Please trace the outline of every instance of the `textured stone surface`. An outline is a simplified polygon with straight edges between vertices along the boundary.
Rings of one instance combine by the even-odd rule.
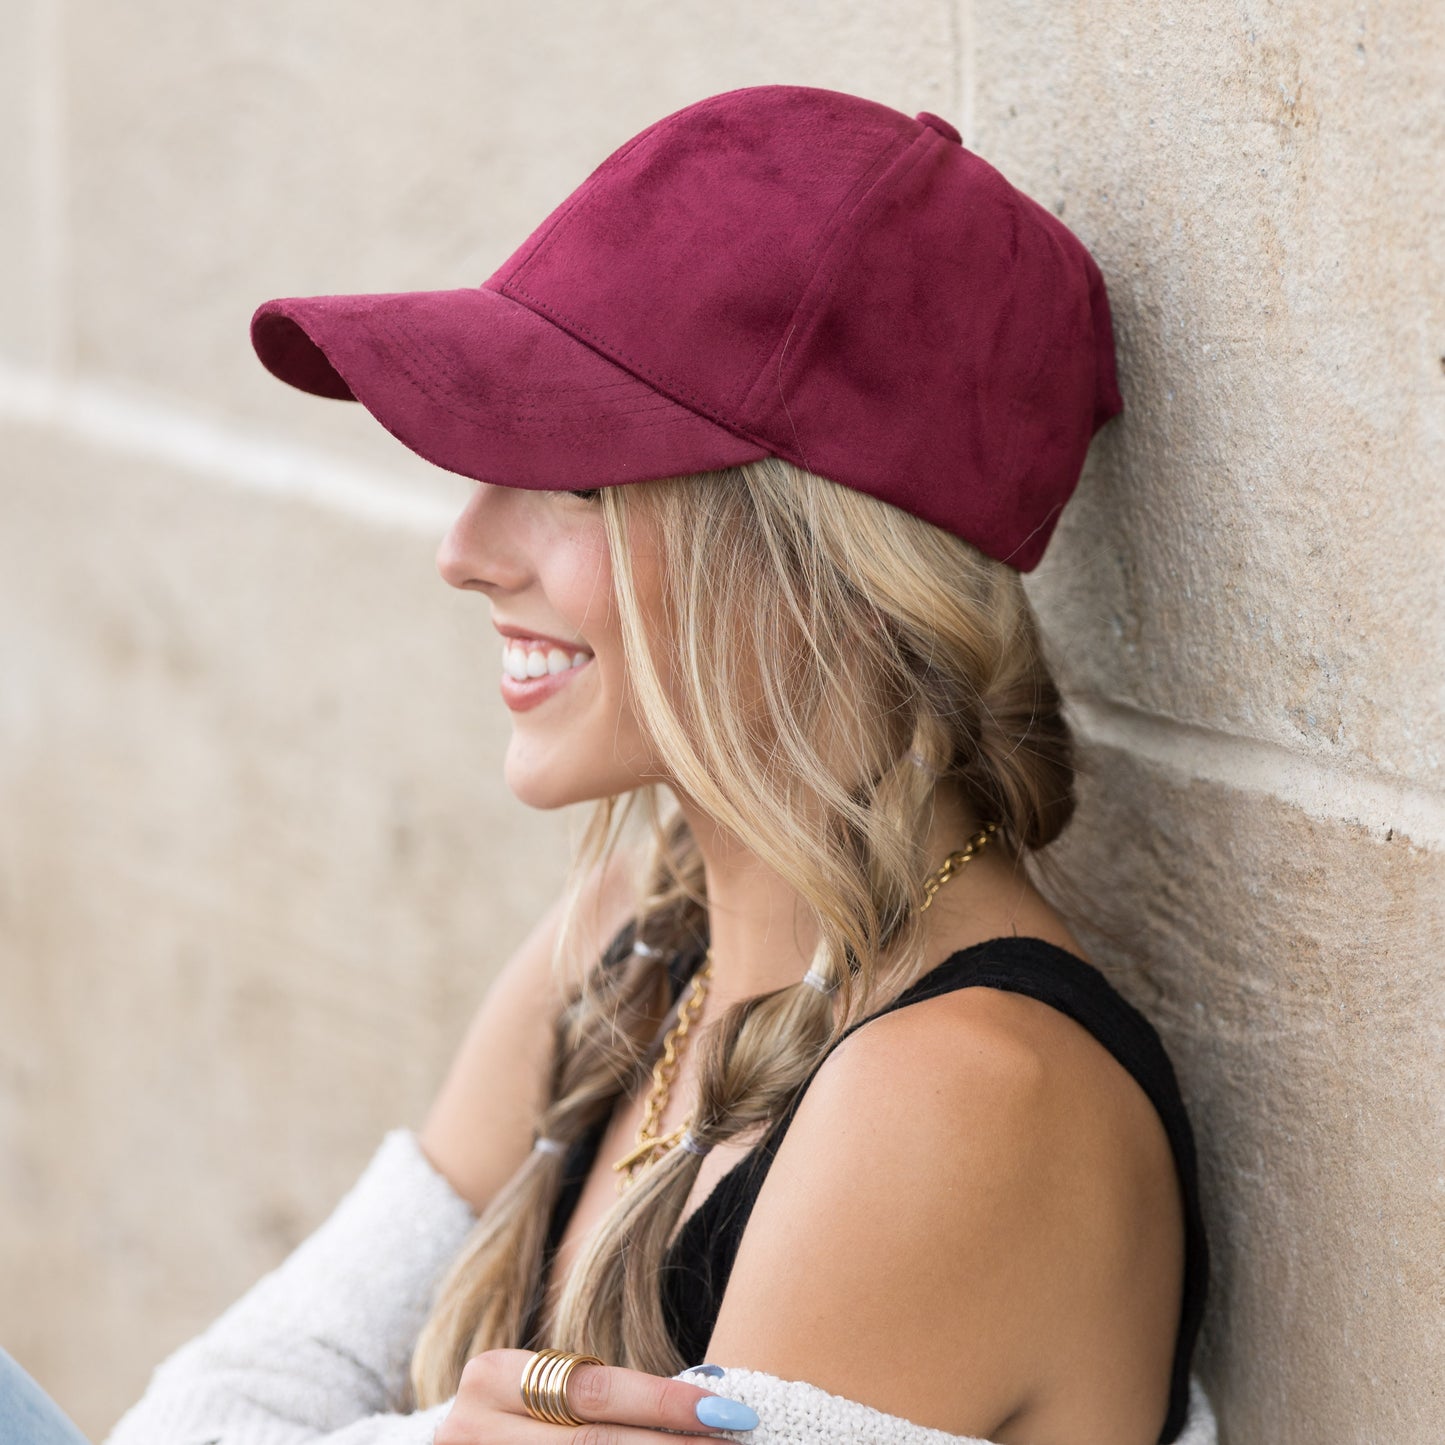
[[[276,493],[272,464],[236,439],[294,438],[453,506],[467,486],[416,461],[357,408],[306,398],[266,376],[245,341],[250,310],[271,295],[475,284],[612,148],[661,114],[727,87],[779,80],[829,85],[958,119],[969,143],[1072,226],[1101,260],[1113,298],[1127,413],[1105,431],[1032,589],[1080,713],[1139,747],[1090,746],[1082,809],[1058,860],[1094,919],[1095,950],[1166,1034],[1196,1118],[1217,1268],[1202,1362],[1231,1445],[1435,1444],[1445,1432],[1445,1195],[1442,806],[1445,741],[1445,180],[1445,34],[1430,3],[1049,4],[1020,0],[723,7],[686,3],[377,6],[15,0],[0,67],[0,360],[80,381],[104,401],[23,426],[12,376],[0,380],[0,1338],[99,1438],[166,1351],[201,1326],[326,1213],[389,1124],[418,1120],[487,978],[555,891],[566,819],[527,812],[500,782],[505,731],[484,607],[440,585],[424,528],[356,521],[345,482],[322,479],[317,507]]]
[[[914,111],[956,104],[955,16],[937,0],[907,0],[887,13],[861,3],[731,7],[700,3],[580,5],[559,0],[521,6],[446,0],[426,6],[424,24],[407,8],[277,0],[220,9],[183,0],[139,0],[125,8],[84,0],[66,34],[73,148],[78,352],[85,370],[183,395],[388,465],[399,447],[348,404],[318,404],[268,377],[250,351],[245,332],[253,306],[270,296],[462,286],[481,282],[608,153],[659,116],[713,93],[744,85],[788,80],[855,90]]]
[[[496,695],[496,653],[484,598],[452,593],[434,572],[435,539],[378,530],[296,504],[263,500],[11,428],[0,534],[0,819],[0,1337],[95,1434],[110,1426],[162,1355],[206,1322],[325,1215],[388,1126],[418,1123],[488,979],[554,896],[564,866],[566,814],[533,813],[514,800],[500,777],[509,717]]]
[[[58,243],[57,178],[51,168],[54,159],[52,54],[54,32],[47,0],[13,0],[5,8],[5,39],[0,48],[0,278],[0,358],[35,364],[46,359],[48,309],[54,300],[54,256],[47,251]]]
[[[1094,951],[1120,986],[1160,1029],[1176,1066],[1198,1137],[1214,1274],[1201,1360],[1229,1441],[1387,1440],[1421,1445],[1438,1438],[1445,1410],[1436,1382],[1445,1379],[1445,1177],[1440,1168],[1445,1125],[1445,857],[1398,837],[1384,841],[1351,824],[1316,821],[1271,799],[1154,768],[1113,750],[1089,749],[1078,816],[1058,848],[1060,866],[1095,918]]]
[[[1070,687],[1188,721],[1445,790],[1445,489],[1441,483],[1445,436],[1445,109],[1433,100],[1445,90],[1445,33],[1435,4],[1307,5],[1040,5],[1028,0],[977,0],[974,141],[1011,179],[1063,217],[1097,254],[1111,289],[1127,412],[1098,436],[1093,464],[1039,574],[1055,629],[1068,640]]]

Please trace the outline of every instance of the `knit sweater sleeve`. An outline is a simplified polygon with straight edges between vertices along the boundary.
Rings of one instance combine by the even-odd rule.
[[[876,1409],[802,1381],[788,1381],[764,1372],[738,1367],[723,1367],[719,1377],[687,1370],[673,1377],[749,1405],[760,1419],[753,1430],[719,1432],[721,1437],[753,1445],[916,1445],[992,1445],[987,1441],[950,1434]],[[1189,1419],[1175,1445],[1217,1445],[1216,1423],[1209,1400],[1197,1380],[1192,1380]]]
[[[144,1396],[118,1421],[104,1445],[429,1445],[452,1401],[413,1413],[395,1412],[404,1392],[410,1356],[442,1276],[476,1220],[470,1207],[427,1160],[410,1130],[396,1129],[387,1134],[361,1176],[318,1229],[205,1330],[156,1367]]]

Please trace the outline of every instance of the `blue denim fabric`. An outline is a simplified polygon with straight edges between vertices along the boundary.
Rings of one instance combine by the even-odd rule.
[[[90,1445],[85,1436],[24,1369],[0,1347],[0,1441],[7,1445]]]

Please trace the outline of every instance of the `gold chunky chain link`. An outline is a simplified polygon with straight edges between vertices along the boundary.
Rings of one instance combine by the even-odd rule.
[[[939,868],[924,881],[923,888],[925,896],[921,911],[925,910],[930,906],[936,892],[985,846],[992,834],[996,833],[998,825],[990,821],[959,850],[950,854]]]
[[[665,1152],[680,1141],[692,1121],[691,1117],[667,1136],[658,1136],[657,1129],[670,1096],[670,1088],[677,1070],[681,1048],[700,1011],[712,973],[711,950],[709,946],[703,967],[693,976],[691,993],[679,1010],[677,1020],[665,1037],[662,1050],[653,1067],[653,1083],[645,1107],[644,1117],[639,1127],[636,1147],[613,1166],[615,1171],[624,1171],[618,1182],[619,1192],[624,1189],[642,1163]]]
[[[692,978],[692,992],[679,1009],[677,1020],[665,1036],[661,1053],[653,1065],[652,1084],[644,1109],[644,1116],[638,1130],[636,1146],[612,1166],[618,1173],[618,1193],[623,1192],[643,1165],[661,1156],[680,1143],[693,1121],[692,1115],[668,1135],[657,1135],[658,1126],[668,1103],[681,1052],[691,1028],[700,1013],[712,971],[711,947],[707,948],[703,967]],[[952,853],[923,882],[924,899],[920,910],[927,910],[938,890],[984,848],[999,825],[990,821],[959,850]]]

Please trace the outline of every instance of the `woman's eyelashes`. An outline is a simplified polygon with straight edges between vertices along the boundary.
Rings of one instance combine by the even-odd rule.
[[[569,490],[569,495],[585,501],[590,501],[600,495],[600,488],[589,489]]]

